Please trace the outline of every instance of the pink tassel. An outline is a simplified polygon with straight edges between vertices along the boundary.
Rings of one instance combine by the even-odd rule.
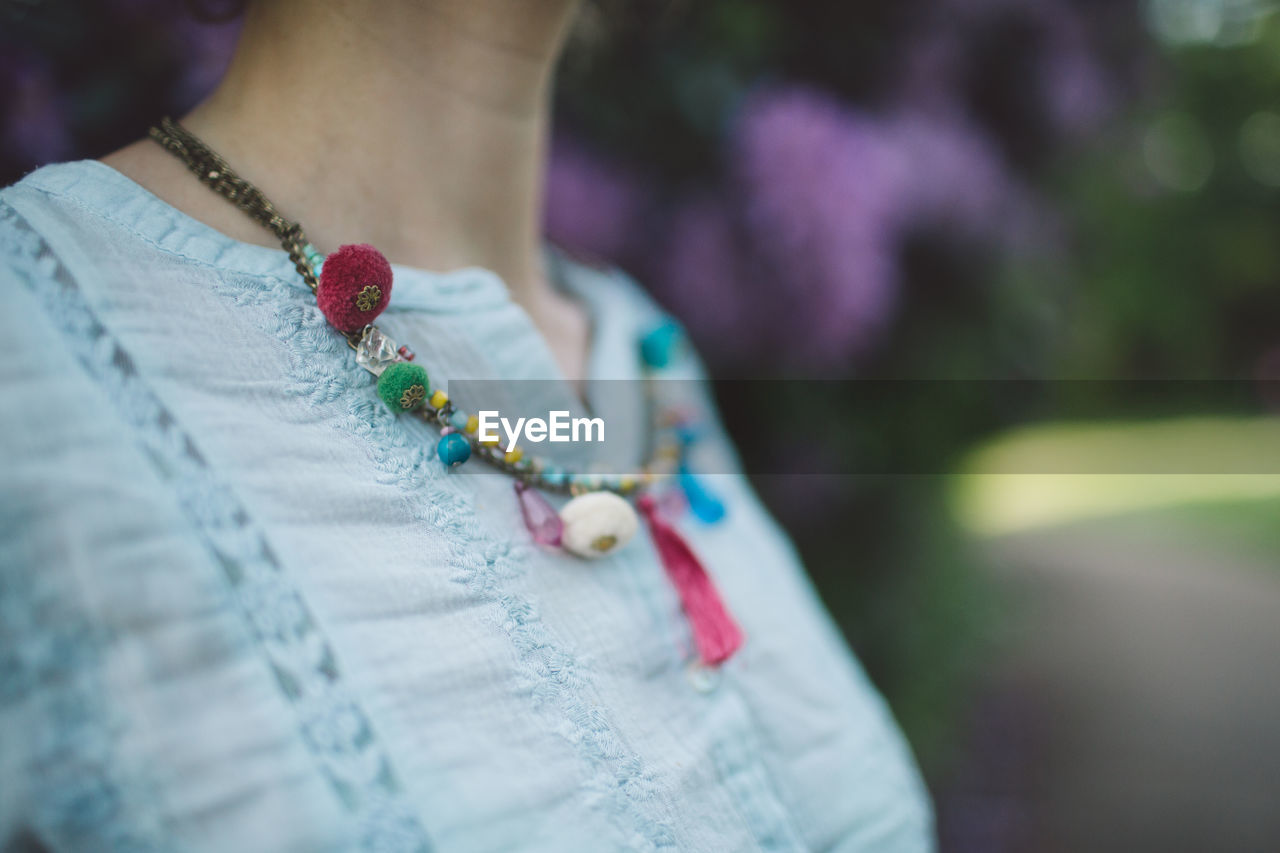
[[[687,617],[701,658],[707,665],[717,665],[731,657],[743,643],[744,638],[741,630],[727,610],[709,575],[684,538],[660,515],[656,502],[648,495],[638,500],[638,508],[648,522],[652,538],[669,577],[676,589]]]

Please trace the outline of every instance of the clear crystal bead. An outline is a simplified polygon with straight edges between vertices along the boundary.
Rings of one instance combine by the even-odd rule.
[[[376,376],[381,374],[390,364],[399,360],[396,343],[376,328],[370,325],[365,331],[356,349],[356,360],[358,364],[368,370]]]

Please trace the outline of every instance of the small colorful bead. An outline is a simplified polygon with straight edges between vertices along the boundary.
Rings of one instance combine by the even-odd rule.
[[[518,447],[504,453],[504,459],[507,463],[512,464],[519,462],[523,457],[523,450]]]
[[[549,546],[557,546],[561,545],[564,524],[560,517],[541,494],[521,480],[515,480],[515,489],[524,521],[535,542]]]
[[[672,320],[668,319],[643,336],[640,343],[641,356],[646,365],[652,368],[658,369],[667,367],[670,363],[681,338],[681,328]]]
[[[408,411],[418,408],[425,399],[428,377],[424,368],[408,362],[397,362],[387,366],[378,379],[377,390],[380,397],[393,411]]]
[[[466,421],[464,429],[469,434],[474,434],[478,432],[479,422],[478,417],[474,416],[469,416]]]
[[[324,257],[313,245],[308,243],[303,248],[303,254],[315,273],[319,275],[321,271]]]
[[[455,467],[467,461],[471,454],[471,445],[464,435],[456,432],[450,432],[442,436],[437,446],[437,454],[442,463],[450,467]]]
[[[449,418],[451,426],[456,429],[462,431],[466,431],[470,418],[466,413],[459,410],[454,410]]]
[[[440,390],[435,390],[430,397],[430,404],[433,408],[440,409],[447,403],[449,399],[446,393]]]

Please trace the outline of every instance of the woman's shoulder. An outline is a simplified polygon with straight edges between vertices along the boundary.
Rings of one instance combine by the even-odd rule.
[[[9,475],[19,461],[34,470],[44,470],[60,458],[49,450],[60,445],[86,447],[86,434],[105,438],[101,409],[89,402],[103,403],[102,390],[86,366],[87,360],[120,359],[108,348],[100,313],[104,302],[101,270],[112,263],[111,257],[141,253],[131,249],[123,232],[112,229],[102,211],[118,188],[110,168],[96,161],[77,161],[44,166],[0,191],[0,290],[4,295],[6,311],[0,312],[0,383],[13,419],[0,447]],[[24,449],[18,435],[37,436],[46,452],[33,454]],[[38,429],[31,429],[50,411],[58,414]],[[15,478],[7,476],[5,486],[12,486]]]
[[[120,207],[126,199],[116,178],[121,177],[104,164],[90,159],[46,165],[29,173],[17,182],[0,190],[0,274],[8,284],[11,277],[28,277],[38,268],[58,263],[74,264],[74,254],[69,248],[84,242],[84,238],[102,231],[102,211]]]
[[[0,203],[17,211],[27,213],[50,212],[62,209],[86,206],[89,199],[100,199],[109,203],[113,192],[119,195],[118,173],[102,162],[95,160],[78,160],[45,165],[28,173],[15,183],[0,189]]]
[[[56,235],[71,228],[70,200],[60,192],[82,179],[83,171],[78,163],[63,163],[43,167],[27,175],[16,183],[0,190],[0,279],[10,306],[14,306],[30,295],[35,279],[60,275],[62,264],[62,252],[55,247],[62,242]],[[6,311],[4,323],[6,327],[23,319],[15,311]]]
[[[607,260],[577,249],[557,245],[550,247],[550,255],[558,268],[560,282],[573,294],[594,303],[606,301],[636,313],[641,321],[662,317],[662,311],[647,292],[629,273]]]

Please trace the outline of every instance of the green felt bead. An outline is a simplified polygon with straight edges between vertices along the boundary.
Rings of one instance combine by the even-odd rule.
[[[382,400],[395,412],[408,411],[421,407],[427,395],[428,383],[428,374],[421,366],[407,362],[397,362],[388,366],[378,378],[377,391]]]

